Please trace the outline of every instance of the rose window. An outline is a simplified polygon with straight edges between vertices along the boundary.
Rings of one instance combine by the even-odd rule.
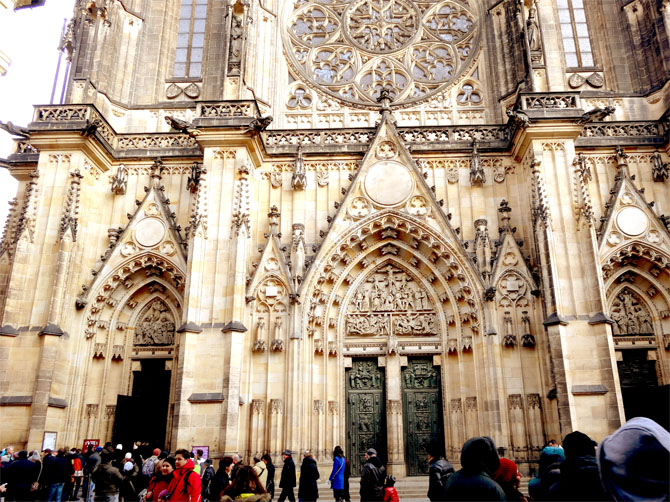
[[[410,104],[418,102],[453,84],[472,64],[478,44],[479,30],[474,8],[459,0],[294,0],[292,9],[288,14],[288,28],[284,34],[284,41],[292,70],[296,77],[332,96],[355,105],[375,105],[381,89],[388,89],[395,104]]]

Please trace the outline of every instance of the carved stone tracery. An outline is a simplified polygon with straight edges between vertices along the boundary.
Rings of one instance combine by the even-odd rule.
[[[441,92],[468,68],[476,55],[479,37],[479,25],[475,9],[455,0],[427,0],[421,8],[409,0],[334,0],[327,2],[313,0],[296,2],[284,34],[284,42],[293,72],[339,101],[374,106],[381,90],[388,89],[394,102],[415,102]]]

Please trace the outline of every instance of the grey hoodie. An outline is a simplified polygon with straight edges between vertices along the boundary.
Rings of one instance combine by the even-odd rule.
[[[604,439],[598,448],[597,457],[598,467],[603,487],[608,495],[618,501],[670,501],[670,433],[654,421],[644,417],[637,417],[630,420],[611,435]]]

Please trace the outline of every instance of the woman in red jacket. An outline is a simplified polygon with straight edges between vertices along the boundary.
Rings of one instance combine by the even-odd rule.
[[[176,470],[174,472],[174,477],[169,487],[165,499],[171,502],[201,502],[201,477],[193,470],[195,466],[194,462],[191,460],[189,451],[185,449],[176,450],[175,457]]]
[[[145,499],[147,501],[158,501],[162,492],[168,493],[169,486],[174,477],[173,472],[175,469],[175,461],[174,457],[169,457],[164,459],[161,465],[160,471],[154,474],[151,478],[149,482]]]

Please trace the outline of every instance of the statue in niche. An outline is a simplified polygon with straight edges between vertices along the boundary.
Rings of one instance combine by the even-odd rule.
[[[351,389],[356,389],[360,390],[367,389],[374,389],[379,388],[381,382],[377,366],[372,361],[366,361],[361,364],[355,366],[349,373],[349,385]],[[373,407],[372,398],[365,395],[361,397],[361,410],[363,413],[367,409],[371,412]],[[365,401],[366,398],[370,399],[370,402]]]
[[[141,319],[136,328],[134,340],[134,345],[143,346],[159,346],[172,345],[174,341],[175,324],[171,314],[166,304],[160,300],[155,300],[149,306],[140,318]]]
[[[531,51],[541,51],[542,49],[540,32],[537,17],[537,10],[534,5],[530,7],[527,21],[526,22],[526,31],[528,39],[529,47]]]
[[[611,317],[614,322],[613,327],[613,335],[651,335],[654,331],[651,317],[647,308],[637,297],[631,290],[626,288],[619,293],[612,305],[611,312]]]
[[[296,289],[301,283],[304,276],[305,268],[305,256],[304,225],[300,223],[297,223],[292,226],[292,233],[291,262],[291,266]]]
[[[490,240],[487,227],[487,220],[483,219],[479,219],[475,221],[476,233],[475,244],[477,264],[480,272],[486,281],[491,276],[491,261],[492,253]]]
[[[481,163],[481,160],[478,148],[478,141],[474,139],[473,143],[473,147],[472,156],[470,160],[470,180],[472,186],[480,186],[486,183],[486,178],[484,170]]]
[[[302,146],[298,146],[298,154],[294,164],[294,169],[291,181],[292,188],[295,190],[304,190],[306,186],[306,170],[302,150]]]
[[[243,17],[243,13],[233,13],[232,16],[231,25],[230,40],[229,59],[228,64],[229,70],[232,75],[239,74],[240,70],[240,65],[242,54],[243,42],[244,36]]]

